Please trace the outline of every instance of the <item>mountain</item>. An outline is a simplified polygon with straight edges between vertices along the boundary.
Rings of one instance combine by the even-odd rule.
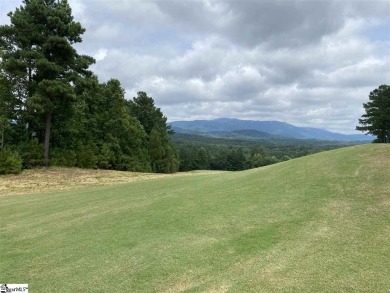
[[[299,139],[314,139],[325,140],[348,141],[369,141],[373,140],[373,136],[367,136],[362,134],[350,135],[342,134],[328,131],[324,129],[305,127],[298,127],[285,122],[275,121],[263,121],[245,120],[226,118],[220,118],[213,120],[176,121],[170,123],[173,129],[179,133],[205,134],[209,136],[226,137],[236,136],[236,138],[244,136],[260,139],[294,138]]]
[[[278,135],[276,135],[265,132],[252,129],[245,129],[245,130],[223,131],[210,131],[206,133],[197,133],[199,134],[208,135],[206,136],[217,138],[237,139],[242,140],[242,139],[249,140],[277,140],[284,139],[286,138]],[[181,133],[188,133],[186,132],[182,130]]]

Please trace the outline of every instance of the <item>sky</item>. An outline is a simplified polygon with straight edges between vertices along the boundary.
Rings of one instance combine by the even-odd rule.
[[[78,52],[96,58],[96,64],[91,67],[102,83],[112,78],[119,79],[129,100],[142,90],[153,98],[169,121],[219,118],[223,117],[253,120],[277,120],[300,126],[318,127],[341,133],[356,133],[355,128],[364,110],[362,104],[368,101],[369,93],[382,84],[390,84],[390,0],[69,0],[75,20],[80,22],[86,30],[83,36],[83,42],[75,46]],[[0,24],[9,24],[7,13],[22,5],[22,0],[0,0]]]

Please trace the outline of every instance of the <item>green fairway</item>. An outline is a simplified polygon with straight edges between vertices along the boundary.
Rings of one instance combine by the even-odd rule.
[[[0,282],[29,284],[30,292],[390,292],[390,145],[373,144],[328,151],[262,168],[239,172],[224,172],[168,177],[78,191],[6,196],[1,197]]]

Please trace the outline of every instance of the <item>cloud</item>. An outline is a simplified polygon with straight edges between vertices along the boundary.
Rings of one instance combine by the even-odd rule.
[[[314,126],[347,133],[353,133],[358,120],[363,112],[362,103],[367,101],[369,92],[390,80],[390,2],[386,0],[365,1],[340,0],[292,0],[288,1],[276,0],[186,0],[141,0],[69,0],[75,17],[86,29],[82,43],[77,45],[78,52],[96,57],[97,62],[92,68],[103,82],[111,78],[118,78],[127,92],[126,97],[130,99],[140,90],[145,91],[152,96],[169,120],[205,119],[223,117],[265,120],[280,120],[303,126]],[[1,9],[1,20],[4,24],[4,9],[13,10],[12,4],[8,1]]]
[[[106,48],[101,48],[93,55],[94,59],[98,62],[104,60],[107,55],[108,51]]]
[[[340,13],[337,13],[336,8],[333,2],[317,1],[274,1],[270,0],[262,1],[237,1],[231,0],[229,5],[235,16],[234,21],[230,25],[226,27],[225,32],[232,40],[249,46],[264,45],[268,46],[272,48],[279,47],[299,47],[319,40],[325,35],[332,33],[342,26],[344,21]]]

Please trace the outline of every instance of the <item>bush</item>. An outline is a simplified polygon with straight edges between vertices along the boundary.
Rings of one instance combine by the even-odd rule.
[[[0,174],[17,174],[21,172],[22,168],[22,160],[19,154],[15,151],[10,150],[6,149],[2,149],[1,151],[0,149]]]
[[[98,156],[97,155],[98,162],[97,164],[99,169],[112,169],[115,162],[115,155],[113,151],[111,150],[109,145],[105,143],[102,147]]]
[[[97,158],[95,155],[92,147],[88,145],[84,146],[79,146],[79,147],[76,154],[77,158],[77,167],[82,168],[95,169],[97,166]]]
[[[77,157],[76,152],[72,150],[60,149],[56,148],[51,151],[50,154],[51,160],[50,158],[51,165],[55,166],[68,167],[75,167],[77,163]]]
[[[20,145],[19,149],[18,149],[22,159],[23,167],[27,169],[39,166],[44,166],[43,145],[39,143],[37,139],[32,140],[24,143]]]

